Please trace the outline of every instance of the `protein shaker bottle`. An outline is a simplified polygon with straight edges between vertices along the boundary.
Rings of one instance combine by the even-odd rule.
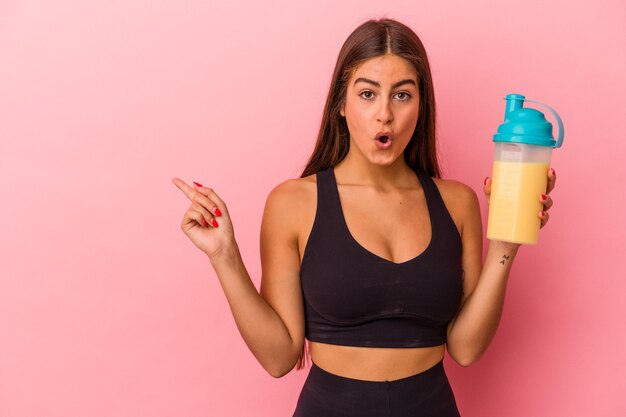
[[[525,98],[522,94],[508,94],[505,98],[506,102],[505,117],[493,138],[495,149],[493,164],[491,192],[489,201],[487,235],[487,239],[523,244],[537,244],[541,221],[538,212],[542,210],[543,204],[539,199],[539,195],[547,191],[547,178],[553,148],[561,147],[564,133],[563,124],[559,116],[551,107],[533,100],[525,101],[539,104],[547,108],[556,120],[559,132],[556,141],[552,136],[552,124],[547,121],[543,113],[535,109],[523,107]]]

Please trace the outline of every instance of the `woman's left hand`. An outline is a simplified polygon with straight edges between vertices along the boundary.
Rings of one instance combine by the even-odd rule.
[[[556,177],[554,169],[550,168],[547,173],[548,177],[547,187],[546,194],[540,194],[538,197],[539,201],[543,203],[544,209],[536,214],[541,220],[540,229],[544,227],[548,221],[550,217],[548,211],[553,205],[553,201],[549,194],[555,187]],[[483,190],[488,202],[489,202],[490,193],[491,189],[491,177],[486,177],[484,182],[484,186]],[[518,244],[510,243],[511,247],[516,247],[521,246]]]

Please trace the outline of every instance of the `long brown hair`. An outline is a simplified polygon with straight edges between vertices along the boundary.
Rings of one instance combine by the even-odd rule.
[[[305,177],[335,165],[345,157],[349,149],[349,131],[345,120],[339,113],[345,99],[349,80],[357,67],[367,60],[387,54],[393,54],[405,59],[411,63],[417,72],[420,101],[419,106],[420,110],[414,133],[404,151],[404,157],[407,165],[417,172],[427,173],[431,177],[441,178],[436,149],[436,118],[434,92],[430,68],[425,48],[416,33],[407,26],[395,20],[387,18],[367,20],[355,29],[348,37],[339,52],[322,117],[321,124],[314,150],[300,177]],[[297,371],[304,368],[309,349],[306,339],[296,366]]]

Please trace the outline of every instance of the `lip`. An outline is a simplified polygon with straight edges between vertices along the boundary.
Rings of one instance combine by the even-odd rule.
[[[393,134],[389,131],[379,131],[376,135],[374,139],[376,140],[380,137],[382,136],[386,136],[390,139],[393,140]]]
[[[386,150],[390,148],[393,142],[393,135],[391,132],[387,131],[381,131],[377,133],[374,141],[377,148],[381,150]],[[387,136],[388,140],[384,143],[377,139],[381,137],[382,136]]]

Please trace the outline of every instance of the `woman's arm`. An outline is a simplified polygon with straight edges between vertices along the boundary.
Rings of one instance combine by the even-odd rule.
[[[233,248],[219,257],[210,259],[211,264],[215,271],[228,302],[239,332],[250,350],[265,370],[271,375],[277,377],[282,372],[283,364],[295,354],[291,337],[285,323],[272,307],[259,293],[253,283],[245,267],[238,248]]]
[[[507,280],[511,265],[517,251],[504,251],[498,246],[500,242],[490,243],[486,261],[484,265],[482,260],[483,244],[482,224],[479,200],[472,188],[458,181],[452,181],[450,187],[450,198],[461,218],[462,264],[463,293],[459,309],[447,328],[447,351],[460,366],[468,366],[477,360],[487,348],[493,337],[501,316]]]
[[[230,248],[218,257],[210,258],[211,263],[216,272],[227,299],[239,331],[247,345],[264,369],[271,375],[278,378],[289,372],[296,363],[304,343],[304,310],[299,277],[299,257],[297,235],[297,226],[301,220],[301,208],[295,206],[303,197],[297,180],[288,180],[273,189],[267,197],[262,220],[260,242],[262,271],[260,291],[256,289],[245,267],[237,247]]]
[[[490,240],[487,256],[483,266],[482,259],[482,225],[479,202],[475,192],[467,186],[459,182],[460,186],[457,191],[462,205],[463,218],[462,223],[464,293],[461,306],[454,319],[449,323],[447,331],[447,349],[451,356],[462,366],[468,366],[478,360],[486,350],[494,337],[502,314],[507,283],[512,264],[521,245],[512,243]],[[549,218],[548,210],[553,206],[553,201],[549,194],[555,187],[556,178],[554,170],[550,169],[547,174],[548,180],[546,196],[536,196],[544,205],[544,211],[537,214],[541,220],[540,228],[544,227]],[[488,200],[490,195],[491,180],[487,177],[484,188],[484,192]]]
[[[519,247],[510,247],[498,241],[490,241],[487,256],[474,289],[469,295],[457,314],[456,318],[450,324],[448,331],[448,351],[461,366],[468,366],[478,360],[486,350],[494,337],[502,314],[509,273]]]

